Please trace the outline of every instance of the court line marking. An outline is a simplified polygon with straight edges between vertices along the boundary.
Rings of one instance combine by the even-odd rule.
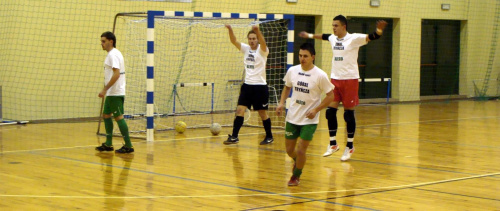
[[[473,198],[488,200],[496,201],[500,201],[500,199],[488,198],[476,196],[471,195],[467,195],[455,193],[445,192],[441,191],[431,190],[420,188],[418,188],[412,187],[412,189],[423,191],[425,191],[437,193],[446,194],[450,195],[466,197]]]
[[[388,139],[405,141],[412,142],[424,142],[438,144],[454,145],[458,146],[471,147],[484,148],[493,149],[495,150],[500,149],[500,146],[479,145],[473,144],[464,144],[451,142],[441,141],[436,141],[427,139],[413,138],[407,138],[390,136],[376,135],[360,135],[362,134],[355,136],[357,137],[382,138]]]
[[[410,166],[401,164],[387,163],[378,162],[374,161],[362,160],[352,159],[350,160],[358,162],[371,163],[385,165],[397,166],[409,168],[423,169],[433,171],[437,171],[453,173],[460,174],[474,175],[475,174],[462,172],[431,168],[421,167]],[[26,153],[42,151],[57,150],[72,149],[81,148],[96,147],[93,145],[89,145],[85,146],[65,147],[40,149],[28,150],[7,151],[3,153],[7,153],[28,152]],[[191,138],[174,139],[154,141],[157,142],[166,142],[186,140],[191,140],[202,139],[204,138],[200,138],[195,137]],[[263,150],[277,152],[286,152],[283,150],[279,150],[264,148],[258,148],[258,150]],[[309,154],[308,152],[307,156],[319,157],[323,157],[323,155],[317,154]],[[253,149],[254,147],[247,146],[243,145],[238,146],[241,148]],[[140,142],[136,142],[133,144],[148,144],[148,141],[141,141]],[[248,133],[247,135],[254,135],[259,133]],[[212,135],[207,137],[213,137]],[[328,159],[330,158],[325,158]]]
[[[377,164],[386,165],[397,166],[409,168],[423,169],[432,171],[436,171],[453,173],[471,175],[475,175],[472,173],[467,173],[463,172],[446,170],[433,168],[422,167],[418,167],[401,164],[395,163],[385,163],[373,161],[353,159],[350,160],[360,162]],[[54,148],[39,149],[31,150],[8,151],[4,153],[11,153],[24,152],[28,153],[41,151],[58,150],[70,149],[81,148],[96,147],[93,145],[89,145],[85,146],[66,147]],[[166,142],[184,140],[195,140],[200,138],[193,137],[193,138],[174,139],[155,141],[156,142]],[[277,152],[286,152],[283,150],[278,150],[266,148],[258,148],[258,150],[263,150]],[[311,154],[307,153],[307,156],[319,157],[323,157],[322,154]],[[240,148],[254,149],[254,147],[242,145],[239,145]],[[140,142],[136,142],[133,144],[148,144],[148,141],[142,141]],[[257,133],[252,133],[253,136]],[[329,159],[333,157],[331,157],[324,159]],[[204,140],[199,140],[202,141]]]
[[[475,117],[467,118],[451,119],[431,120],[423,121],[405,122],[391,123],[381,124],[377,124],[361,125],[356,128],[374,127],[378,126],[397,125],[421,123],[433,122],[456,121],[460,120],[481,119],[485,119],[500,118],[500,116],[487,116],[483,117]],[[18,150],[6,151],[0,152],[0,155],[9,153],[26,152],[31,152],[51,150],[78,148],[95,147],[95,145],[86,145],[82,146],[65,147],[51,148],[36,149],[26,150]],[[167,142],[183,140],[202,139],[219,138],[223,138],[223,136],[199,136],[201,137],[179,138],[168,139],[158,140],[153,141],[155,142]],[[244,136],[264,134],[263,132],[255,132],[253,133],[248,133],[240,134],[240,136]],[[284,133],[284,129],[283,131],[273,131],[273,134],[279,134]],[[328,128],[319,128],[316,130],[328,130]],[[145,141],[133,142],[136,143],[148,143]],[[339,129],[346,128],[344,127],[339,127]]]
[[[163,198],[205,198],[228,197],[246,197],[269,196],[286,196],[288,197],[296,195],[308,195],[330,193],[348,192],[361,191],[382,190],[386,190],[418,187],[452,182],[493,176],[500,175],[500,171],[495,173],[492,173],[480,175],[465,177],[435,181],[411,184],[382,187],[367,188],[357,189],[350,189],[330,191],[299,192],[297,193],[269,193],[253,194],[249,194],[205,195],[191,195],[169,196],[100,196],[76,196],[62,195],[58,196],[40,195],[24,195],[4,194],[0,194],[0,197],[15,197],[38,198],[64,198],[87,199],[140,199]],[[212,183],[213,182],[200,181],[206,183],[225,186],[226,187],[233,187],[250,191],[267,192],[265,191],[257,190],[222,184]],[[184,178],[188,180],[197,181],[192,179]],[[308,199],[303,197],[297,197],[303,199]],[[311,199],[317,201],[325,201],[321,200]],[[166,175],[156,173],[154,174],[159,175]],[[144,172],[148,172],[140,170],[138,171]],[[115,167],[120,167],[118,166],[112,166]]]
[[[287,193],[276,193],[268,191],[249,188],[231,185],[213,182],[195,179],[172,175],[165,174],[138,169],[113,165],[94,162],[84,160],[80,160],[71,158],[58,156],[43,154],[38,154],[38,155],[50,157],[65,160],[89,164],[96,164],[100,166],[107,166],[124,170],[131,170],[137,172],[148,174],[155,175],[188,181],[201,183],[224,187],[244,190],[254,192],[258,192],[263,193],[262,195],[278,196],[282,196],[286,197],[291,198],[301,199],[309,201],[313,200],[329,204],[332,204],[350,207],[367,210],[375,210],[373,209],[359,206],[344,204],[340,203],[314,199],[298,196],[291,195]],[[35,195],[31,196],[40,196],[36,198],[101,198],[101,199],[108,198],[121,198],[125,199],[144,198],[192,198],[192,196],[140,196],[124,197],[94,196],[85,196],[81,197],[77,196],[65,196],[59,197],[55,196],[53,197],[49,196]],[[17,195],[4,195],[0,195],[1,198],[3,196],[8,197],[13,197]],[[209,195],[205,196],[194,196],[200,198],[207,198],[211,196]],[[239,195],[220,195],[226,197],[237,196]],[[28,196],[30,195],[19,195],[19,197]],[[34,198],[36,197],[28,197],[30,198]]]
[[[370,163],[397,166],[409,168],[423,169],[432,171],[436,171],[453,173],[470,175],[474,175],[476,174],[462,172],[431,168],[421,167],[410,166],[402,164],[385,163],[373,161],[363,160],[351,159],[352,161]],[[84,146],[67,147],[51,148],[40,149],[28,150],[6,151],[4,152],[6,153],[28,152],[27,153],[40,151],[59,150],[81,148],[95,147],[95,145],[88,145]],[[198,137],[174,139],[162,140],[154,141],[157,142],[167,142],[187,140],[193,140],[204,141],[204,139],[210,139],[214,138],[219,139],[222,137],[206,136],[204,137]],[[258,148],[258,150],[263,150],[277,152],[284,152],[284,150],[279,150],[264,148]],[[253,149],[254,147],[242,145],[238,145],[241,148]],[[317,157],[323,157],[322,154],[308,154],[306,155]],[[134,142],[134,144],[148,144],[148,141],[141,141],[139,142]],[[247,133],[242,135],[255,135],[261,133]],[[330,158],[325,158],[328,159]]]

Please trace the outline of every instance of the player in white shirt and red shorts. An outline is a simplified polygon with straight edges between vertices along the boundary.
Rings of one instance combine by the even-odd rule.
[[[314,46],[308,42],[300,46],[299,57],[301,64],[289,68],[284,78],[285,85],[281,97],[280,102],[276,110],[279,116],[283,111],[285,102],[292,89],[293,91],[290,100],[290,105],[286,116],[285,137],[285,142],[287,154],[294,160],[293,174],[288,183],[289,186],[297,186],[306,161],[306,152],[319,122],[319,113],[322,109],[327,107],[334,97],[333,90],[333,85],[331,84],[327,75],[323,70],[314,65],[315,53]],[[322,93],[326,93],[326,97],[321,102],[321,97]],[[300,138],[297,144],[298,137]]]
[[[240,43],[236,38],[230,25],[225,25],[228,30],[231,43],[244,55],[245,78],[244,83],[241,87],[240,94],[236,111],[236,116],[233,125],[233,131],[225,142],[223,143],[227,145],[239,143],[238,133],[243,124],[245,111],[253,107],[258,113],[261,118],[267,136],[260,143],[260,145],[264,145],[272,143],[274,141],[271,130],[271,120],[267,114],[269,98],[268,86],[266,80],[266,67],[267,57],[269,53],[264,37],[260,31],[258,26],[253,26],[251,31],[247,34],[248,44]]]
[[[353,142],[356,125],[354,110],[359,103],[358,91],[359,87],[359,72],[357,60],[359,48],[364,45],[373,40],[379,39],[388,23],[382,20],[377,21],[375,33],[369,34],[359,34],[355,33],[351,34],[347,32],[347,20],[343,15],[338,15],[333,20],[332,26],[334,34],[310,34],[306,32],[302,32],[298,35],[303,38],[318,39],[329,41],[332,47],[333,53],[331,75],[331,82],[335,87],[334,91],[335,97],[333,101],[327,108],[326,115],[328,122],[330,141],[328,148],[323,156],[329,156],[340,149],[336,141],[336,134],[338,126],[336,114],[338,109],[339,103],[342,102],[344,109],[344,120],[346,121],[347,133],[347,144],[340,161],[345,161],[349,160],[354,150]]]

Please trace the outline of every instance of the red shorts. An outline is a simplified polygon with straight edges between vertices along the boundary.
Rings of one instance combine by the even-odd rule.
[[[354,79],[342,80],[331,79],[331,82],[335,87],[333,91],[334,93],[334,101],[337,102],[342,102],[345,108],[351,108],[357,106],[359,103],[359,99],[358,94],[359,84],[358,79]]]

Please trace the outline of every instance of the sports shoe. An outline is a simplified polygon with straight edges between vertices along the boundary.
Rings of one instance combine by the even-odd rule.
[[[106,151],[112,151],[114,150],[113,146],[108,146],[104,144],[106,143],[102,143],[102,145],[95,148],[96,150],[101,152]]]
[[[327,157],[333,154],[333,153],[338,151],[339,150],[339,146],[337,145],[329,145],[327,150],[323,155],[323,157]]]
[[[266,137],[261,143],[260,141],[260,145],[266,145],[271,143],[275,140],[271,137]]]
[[[300,181],[299,177],[297,177],[293,175],[290,179],[289,183],[288,181],[288,186],[298,186],[300,182]]]
[[[355,149],[354,150],[354,146],[352,149],[350,149],[347,147],[346,147],[343,154],[341,158],[341,161],[345,161],[349,160]]]
[[[239,138],[237,137],[235,138],[230,135],[228,135],[228,139],[222,143],[226,144],[224,145],[237,144],[239,142]]]
[[[119,149],[114,152],[118,153],[130,153],[134,152],[134,148],[132,147],[128,147],[124,145],[125,146],[123,146]]]

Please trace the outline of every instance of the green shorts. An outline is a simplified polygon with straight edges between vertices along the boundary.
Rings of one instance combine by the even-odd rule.
[[[301,125],[297,125],[287,122],[286,121],[285,132],[285,138],[288,139],[296,139],[300,136],[301,139],[307,141],[311,141],[313,137],[313,135],[317,127],[317,124]]]
[[[114,117],[117,117],[124,114],[124,96],[106,96],[104,104],[103,113],[104,114],[113,114]]]

